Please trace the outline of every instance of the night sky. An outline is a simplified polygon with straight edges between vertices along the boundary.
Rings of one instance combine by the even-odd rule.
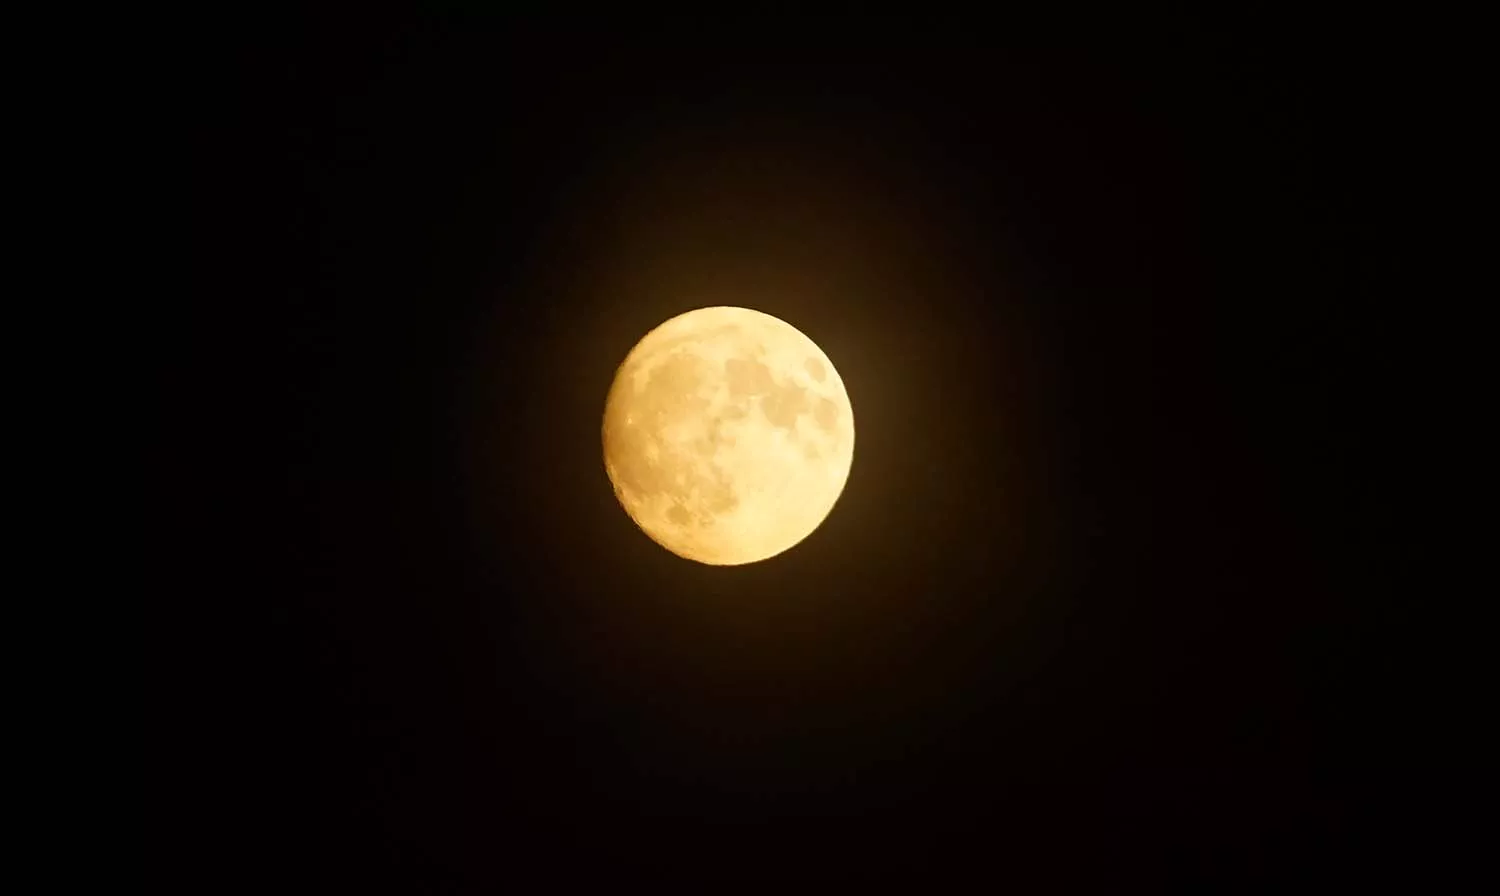
[[[178,701],[150,740],[154,760],[190,779],[175,835],[152,836],[153,876],[201,883],[198,892],[460,892],[630,878],[775,881],[972,873],[1016,889],[1040,882],[1272,885],[1338,879],[1361,838],[1351,624],[1367,509],[1344,434],[1352,374],[1336,361],[1352,280],[1359,67],[1319,52],[1203,38],[1109,51],[1007,45],[966,30],[862,38],[841,28],[772,41],[727,29],[592,31],[471,13],[414,22],[350,18],[249,25],[204,37],[202,100],[193,110],[195,302],[183,375],[184,431],[167,451],[188,485],[166,505],[192,528],[182,555],[195,598],[153,624],[153,669]],[[701,567],[654,545],[618,506],[601,463],[600,417],[614,370],[639,337],[671,315],[709,304],[747,305],[792,322],[830,355],[851,394],[858,435],[844,495],[822,527],[789,553],[744,568]]]

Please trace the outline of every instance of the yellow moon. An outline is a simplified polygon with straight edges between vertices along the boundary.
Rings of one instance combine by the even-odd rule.
[[[604,462],[616,495],[628,515],[652,540],[681,557],[711,565],[740,565],[771,558],[801,542],[825,520],[842,492],[852,465],[854,430],[852,410],[843,382],[825,354],[806,335],[775,317],[746,308],[719,306],[693,310],[668,320],[644,336],[620,365],[608,395],[603,422]]]

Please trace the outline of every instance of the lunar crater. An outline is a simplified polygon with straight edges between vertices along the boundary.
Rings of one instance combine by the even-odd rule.
[[[819,427],[828,432],[834,432],[838,417],[838,406],[828,398],[821,398],[813,412],[813,416]]]

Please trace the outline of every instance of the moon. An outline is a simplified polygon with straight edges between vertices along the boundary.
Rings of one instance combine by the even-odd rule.
[[[604,464],[618,500],[631,519],[655,542],[681,557],[709,565],[741,565],[768,559],[802,542],[826,519],[844,489],[853,462],[854,426],[850,399],[833,364],[814,342],[791,325],[765,313],[741,307],[717,306],[695,309],[668,320],[644,336],[620,365],[607,396],[603,425]]]

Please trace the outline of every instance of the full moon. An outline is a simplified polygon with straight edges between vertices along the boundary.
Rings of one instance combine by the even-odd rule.
[[[645,335],[620,365],[607,397],[603,425],[604,462],[618,499],[630,518],[654,541],[681,557],[711,565],[747,564],[773,557],[801,542],[825,520],[843,490],[851,468],[854,442],[853,412],[842,381],[827,356],[806,335],[775,317],[746,308],[720,306],[697,309],[672,318]]]

